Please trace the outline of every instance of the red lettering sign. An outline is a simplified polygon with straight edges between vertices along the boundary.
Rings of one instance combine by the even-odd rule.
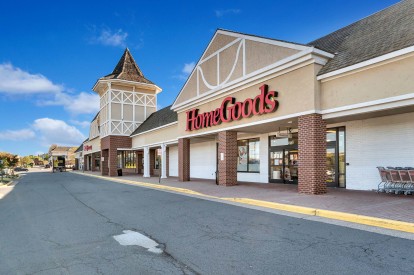
[[[220,107],[212,111],[199,114],[199,109],[193,109],[186,112],[187,118],[186,131],[199,130],[197,129],[205,128],[229,122],[238,120],[242,118],[247,118],[253,115],[260,115],[276,111],[279,105],[278,101],[274,98],[278,97],[278,92],[274,91],[268,91],[268,85],[264,84],[260,88],[261,93],[253,99],[249,98],[242,102],[236,102],[235,97],[228,97],[223,100]]]
[[[84,145],[83,151],[87,151],[92,150],[92,145]]]

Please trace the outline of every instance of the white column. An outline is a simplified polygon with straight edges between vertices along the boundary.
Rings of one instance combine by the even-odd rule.
[[[167,145],[163,144],[161,146],[162,155],[161,160],[161,178],[167,178],[166,173],[167,175],[167,161],[166,146]]]
[[[150,162],[149,151],[149,147],[144,147],[144,173],[143,177],[150,177],[150,165],[149,160]]]

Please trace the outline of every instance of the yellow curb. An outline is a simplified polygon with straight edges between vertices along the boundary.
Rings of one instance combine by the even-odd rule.
[[[316,216],[344,221],[361,224],[378,227],[395,230],[411,233],[414,233],[414,223],[411,223],[393,220],[361,215],[327,210],[317,209],[316,212]]]
[[[411,223],[393,220],[348,213],[342,212],[319,209],[293,205],[257,200],[246,198],[224,198],[212,196],[201,193],[188,189],[167,186],[121,179],[110,178],[103,176],[73,172],[78,174],[100,178],[116,182],[126,183],[149,188],[171,191],[187,194],[195,195],[208,198],[212,198],[220,200],[233,202],[250,205],[296,213],[332,219],[361,224],[406,232],[410,233],[414,233],[414,223]]]

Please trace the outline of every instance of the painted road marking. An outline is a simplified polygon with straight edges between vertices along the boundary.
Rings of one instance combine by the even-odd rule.
[[[156,246],[160,245],[159,244],[153,240],[137,232],[129,230],[123,230],[124,234],[113,236],[113,237],[119,244],[124,246],[135,245],[140,246],[145,248],[149,251],[153,253],[160,254],[164,251]]]

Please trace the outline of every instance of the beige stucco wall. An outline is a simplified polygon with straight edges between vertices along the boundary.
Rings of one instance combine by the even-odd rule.
[[[101,150],[101,147],[100,138],[96,138],[92,140],[90,140],[84,143],[84,146],[92,146],[92,150],[84,151],[83,152],[84,155],[90,154],[91,153],[96,152]]]
[[[250,73],[265,67],[283,59],[294,54],[299,52],[298,50],[282,47],[264,43],[254,41],[246,40],[246,74]]]
[[[132,148],[138,148],[146,145],[164,142],[177,139],[177,124],[175,124],[170,126],[149,132],[139,135],[132,137]]]
[[[237,37],[220,34],[217,34],[214,39],[211,43],[209,47],[204,54],[201,59],[202,59],[209,56],[210,55],[228,44],[237,39]]]
[[[352,74],[327,81],[321,83],[321,106],[322,110],[371,101],[402,95],[410,93],[414,93],[414,55],[401,60],[376,67]]]
[[[243,53],[242,48],[239,52],[239,55],[237,56],[237,50],[241,42],[239,42],[226,49],[219,53],[220,73],[220,82],[224,81],[228,78],[230,74],[229,82],[243,76]],[[237,59],[237,63],[235,68],[233,72],[230,71],[233,69],[234,62],[236,61],[236,57]]]
[[[268,85],[270,90],[275,90],[279,92],[278,100],[280,105],[276,112],[248,118],[243,118],[238,121],[233,121],[229,123],[223,123],[219,125],[198,130],[189,131],[185,131],[186,127],[186,111],[178,113],[178,135],[181,136],[196,134],[219,129],[235,126],[239,126],[244,124],[272,118],[280,117],[314,110],[317,105],[317,97],[318,87],[315,76],[320,66],[311,64],[272,78],[268,80],[264,80],[259,83],[243,89],[239,91],[235,90],[231,96],[235,97],[237,101],[243,101],[248,98],[253,98],[260,93],[259,87],[264,84]],[[221,106],[223,99],[229,95],[221,96],[212,101],[203,103],[197,107],[200,113],[211,111]],[[195,108],[193,107],[187,110]]]

